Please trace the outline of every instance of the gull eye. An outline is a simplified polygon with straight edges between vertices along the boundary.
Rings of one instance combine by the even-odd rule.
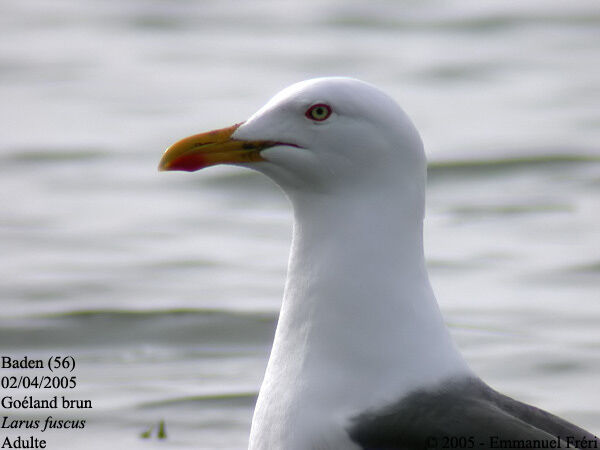
[[[317,121],[323,121],[327,119],[331,115],[332,111],[331,107],[326,104],[315,104],[309,108],[306,112],[306,117],[312,120]]]

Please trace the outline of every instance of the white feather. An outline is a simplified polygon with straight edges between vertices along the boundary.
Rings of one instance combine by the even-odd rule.
[[[279,184],[291,200],[295,218],[292,246],[284,297],[272,351],[254,415],[250,439],[250,449],[284,449],[288,450],[357,448],[349,439],[346,430],[352,417],[366,410],[394,402],[414,389],[434,384],[448,377],[472,374],[448,334],[429,283],[423,252],[422,230],[425,190],[426,162],[420,138],[410,120],[393,100],[369,84],[346,78],[323,78],[300,83],[281,92],[237,130],[234,137],[241,139],[265,139],[294,144],[274,147],[262,152],[265,162],[253,163],[252,167],[266,174]],[[307,108],[316,103],[327,103],[333,110],[332,117],[321,123],[312,121],[303,115]]]

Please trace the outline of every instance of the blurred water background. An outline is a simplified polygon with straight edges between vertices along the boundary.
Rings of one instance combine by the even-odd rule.
[[[597,0],[490,1],[294,0],[289,1],[17,0],[0,4],[0,248],[0,354],[39,357],[68,353],[77,357],[79,386],[72,397],[93,399],[93,412],[50,412],[55,416],[88,418],[86,430],[47,434],[49,449],[139,448],[242,449],[246,444],[254,401],[265,367],[282,294],[291,228],[291,210],[280,191],[260,175],[236,168],[212,168],[199,173],[157,173],[156,166],[164,148],[180,137],[244,120],[281,88],[299,80],[324,75],[352,75],[380,86],[400,102],[421,131],[430,161],[426,231],[426,248],[433,286],[452,332],[473,368],[495,388],[550,410],[600,434],[600,7]],[[167,422],[168,440],[141,439],[139,434],[163,418]],[[31,417],[33,413],[11,411],[11,417]]]

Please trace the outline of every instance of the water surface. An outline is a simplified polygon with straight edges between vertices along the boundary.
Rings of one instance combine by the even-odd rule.
[[[283,288],[292,217],[286,200],[274,185],[257,174],[233,168],[213,168],[197,174],[155,172],[162,149],[178,138],[244,120],[278,90],[297,80],[324,75],[353,75],[381,86],[402,104],[422,132],[430,162],[426,227],[426,250],[433,284],[449,327],[472,367],[494,387],[600,432],[600,327],[600,232],[600,120],[596,109],[600,99],[598,29],[600,13],[596,2],[354,1],[223,2],[209,1],[33,1],[4,3],[0,47],[1,140],[0,145],[0,240],[4,257],[0,261],[0,353],[45,358],[55,353],[76,355],[80,382],[76,397],[95,401],[85,430],[47,435],[49,448],[147,448],[240,449],[246,446],[254,400],[265,368]],[[141,433],[164,418],[169,438],[163,442],[139,438]]]

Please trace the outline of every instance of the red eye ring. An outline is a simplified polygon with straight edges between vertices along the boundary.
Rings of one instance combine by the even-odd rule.
[[[309,119],[315,121],[323,121],[330,117],[332,113],[332,109],[329,105],[322,103],[321,103],[310,106],[304,115]]]

